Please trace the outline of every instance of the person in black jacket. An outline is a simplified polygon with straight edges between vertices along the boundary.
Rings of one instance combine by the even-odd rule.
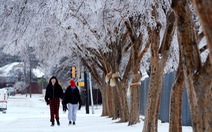
[[[45,98],[46,104],[50,106],[50,122],[52,123],[51,126],[54,126],[54,119],[56,119],[58,127],[60,125],[59,118],[59,113],[60,97],[62,100],[63,95],[63,91],[62,88],[58,82],[57,78],[54,76],[53,75],[50,79],[48,84],[46,88]]]
[[[65,92],[64,100],[63,104],[64,105],[63,108],[64,113],[68,108],[68,115],[69,125],[71,125],[73,120],[73,125],[75,125],[76,119],[77,109],[77,107],[79,111],[81,107],[81,98],[79,90],[76,85],[74,80],[71,79],[70,81],[70,85],[67,88]],[[79,106],[78,104],[79,102]]]

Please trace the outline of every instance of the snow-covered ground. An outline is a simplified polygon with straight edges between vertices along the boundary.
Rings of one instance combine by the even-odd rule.
[[[0,113],[0,132],[57,132],[59,131],[64,132],[68,132],[72,131],[77,132],[129,132],[142,132],[143,122],[142,120],[141,123],[131,126],[127,126],[127,123],[115,123],[119,120],[113,120],[107,117],[101,117],[101,110],[102,110],[101,106],[94,106],[94,114],[86,114],[85,107],[82,107],[80,111],[76,114],[78,115],[75,127],[74,125],[68,126],[67,111],[65,114],[62,110],[62,107],[60,107],[60,119],[61,125],[59,126],[55,125],[54,127],[50,127],[49,116],[50,118],[49,105],[48,107],[44,101],[43,96],[44,95],[40,94],[32,95],[31,99],[28,94],[27,98],[25,95],[17,95],[15,96],[10,96],[8,100],[8,109],[6,114]],[[158,126],[159,124],[158,131],[161,132],[168,132],[168,123],[160,123],[160,120]],[[192,127],[183,127],[183,132],[192,132]],[[92,113],[91,110],[90,108],[90,113]]]

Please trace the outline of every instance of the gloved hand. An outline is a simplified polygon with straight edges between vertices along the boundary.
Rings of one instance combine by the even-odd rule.
[[[79,111],[81,108],[81,104],[79,104],[78,109]]]
[[[68,110],[67,106],[65,105],[63,105],[63,110],[65,113],[67,109]]]
[[[47,99],[46,104],[49,105],[49,100],[48,101]]]

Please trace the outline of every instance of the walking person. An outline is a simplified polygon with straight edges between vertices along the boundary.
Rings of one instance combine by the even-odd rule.
[[[59,118],[59,113],[60,99],[62,99],[63,95],[63,91],[61,86],[58,82],[57,78],[54,76],[53,75],[50,79],[48,84],[46,88],[45,98],[46,104],[50,106],[50,118],[51,126],[54,126],[55,122],[55,118],[57,123],[58,127],[60,125]]]
[[[71,79],[70,81],[70,85],[67,88],[65,92],[65,94],[63,104],[63,109],[64,113],[68,108],[68,115],[69,125],[71,125],[73,123],[74,126],[76,122],[77,113],[77,109],[80,110],[81,108],[81,98],[79,90],[76,85],[75,81]]]

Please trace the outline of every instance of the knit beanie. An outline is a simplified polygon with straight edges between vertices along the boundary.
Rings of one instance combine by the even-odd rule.
[[[76,87],[75,81],[72,79],[71,78],[70,83],[71,87]]]

